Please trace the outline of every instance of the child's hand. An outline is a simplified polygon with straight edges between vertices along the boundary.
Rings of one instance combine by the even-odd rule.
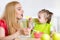
[[[52,37],[55,32],[52,31],[50,35],[51,39]]]
[[[32,23],[32,17],[31,17],[28,19],[30,23],[31,21]]]
[[[33,20],[31,16],[28,20],[28,27],[32,30],[34,26],[33,27],[34,23],[33,25]]]

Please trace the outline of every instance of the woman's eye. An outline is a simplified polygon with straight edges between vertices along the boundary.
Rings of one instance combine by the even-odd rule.
[[[37,17],[40,18],[40,16]]]
[[[17,9],[20,11],[22,9]]]

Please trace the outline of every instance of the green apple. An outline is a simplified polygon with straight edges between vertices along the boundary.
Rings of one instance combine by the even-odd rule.
[[[55,40],[60,40],[60,33],[55,33],[52,35],[52,39]]]
[[[43,34],[41,38],[41,40],[50,40],[50,36],[47,34]]]

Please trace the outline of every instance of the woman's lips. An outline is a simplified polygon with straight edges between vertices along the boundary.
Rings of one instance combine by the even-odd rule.
[[[23,14],[20,15],[23,17]]]

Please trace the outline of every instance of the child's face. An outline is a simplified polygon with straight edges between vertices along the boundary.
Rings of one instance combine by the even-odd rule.
[[[38,17],[40,23],[46,23],[47,21],[47,19],[43,16],[45,16],[44,13],[40,13]]]

